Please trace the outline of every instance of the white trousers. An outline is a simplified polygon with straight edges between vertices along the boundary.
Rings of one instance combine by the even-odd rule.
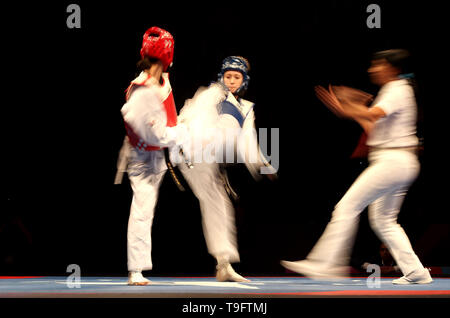
[[[154,212],[158,196],[159,188],[166,171],[162,171],[157,174],[145,174],[135,175],[129,174],[130,183],[133,191],[133,195],[128,223],[127,240],[127,257],[128,271],[134,271],[151,270],[153,265],[151,255],[152,246],[151,231],[154,216]]]
[[[229,197],[225,189],[223,180],[219,171],[219,165],[216,163],[195,163],[193,169],[190,169],[183,163],[178,166],[181,172],[199,201],[202,218],[203,231],[209,253],[216,258],[225,261],[232,262],[239,262],[239,257],[237,245],[234,209]]]
[[[397,217],[406,194],[409,187],[417,177],[420,169],[420,165],[416,155],[406,150],[398,149],[385,149],[373,151],[369,154],[369,167],[360,175],[335,207],[330,221],[321,237],[309,254],[306,259],[320,262],[327,269],[337,266],[343,266],[348,265],[359,221],[359,214],[368,206],[369,220],[371,227],[380,239],[387,246],[404,275],[423,271],[423,266],[414,252],[407,235],[397,221]]]
[[[194,169],[189,169],[182,163],[179,167],[194,193],[199,200],[201,209],[203,230],[209,253],[215,257],[236,263],[239,259],[236,241],[236,234],[233,208],[224,188],[219,172],[217,164],[195,164]],[[128,224],[127,245],[128,271],[151,270],[152,266],[151,247],[152,249],[151,232],[155,208],[157,201],[159,188],[166,171],[155,174],[142,172],[138,173],[132,171],[129,176],[133,192],[133,196]]]

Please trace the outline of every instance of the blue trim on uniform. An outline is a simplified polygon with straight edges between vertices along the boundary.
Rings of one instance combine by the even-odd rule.
[[[244,118],[242,114],[235,105],[234,106],[231,102],[224,100],[220,105],[220,114],[228,114],[234,117],[238,122],[240,126],[241,127],[242,127],[244,122]]]
[[[404,73],[406,74],[402,74],[398,75],[399,78],[406,79],[411,79],[415,78],[415,74],[413,73]]]

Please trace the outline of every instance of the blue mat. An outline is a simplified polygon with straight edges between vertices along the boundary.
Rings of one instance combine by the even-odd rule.
[[[356,297],[360,296],[369,297],[373,296],[380,297],[405,296],[450,297],[450,278],[434,278],[433,283],[421,285],[392,285],[392,278],[381,278],[378,282],[364,278],[349,278],[339,281],[317,281],[302,277],[248,277],[252,281],[247,283],[223,282],[217,282],[214,277],[187,278],[177,277],[150,277],[152,284],[145,286],[127,286],[127,277],[83,277],[78,281],[67,281],[67,277],[10,278],[0,278],[0,297],[4,298],[39,297],[95,297],[182,297]]]

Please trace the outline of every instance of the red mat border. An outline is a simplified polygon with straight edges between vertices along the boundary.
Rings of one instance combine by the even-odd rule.
[[[393,296],[400,295],[398,296],[423,295],[450,295],[450,290],[422,290],[418,291],[404,290],[375,290],[371,291],[361,290],[347,290],[345,291],[332,291],[310,292],[303,292],[281,293],[244,293],[250,295],[287,295],[285,296],[294,295],[312,295],[335,296],[373,296],[377,295],[388,296]]]

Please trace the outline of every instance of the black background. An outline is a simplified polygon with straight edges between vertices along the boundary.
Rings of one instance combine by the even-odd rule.
[[[243,198],[236,210],[241,263],[235,267],[245,275],[280,275],[285,273],[279,263],[281,259],[294,260],[304,258],[320,235],[329,219],[334,206],[366,164],[365,160],[349,159],[362,131],[357,124],[336,118],[314,96],[314,86],[331,83],[350,85],[376,94],[377,88],[368,81],[367,72],[371,54],[378,50],[401,47],[410,50],[413,56],[418,87],[419,119],[419,135],[425,139],[421,174],[410,190],[399,218],[419,256],[426,266],[449,266],[449,222],[445,181],[448,171],[445,150],[443,103],[435,96],[435,85],[442,74],[440,69],[429,66],[445,31],[429,26],[430,19],[439,8],[426,8],[407,1],[377,2],[381,8],[381,29],[369,29],[366,24],[368,1],[317,1],[310,3],[269,2],[232,4],[176,2],[159,3],[141,2],[77,1],[81,8],[81,29],[69,29],[66,25],[68,1],[50,4],[15,3],[4,6],[2,12],[4,82],[2,116],[5,129],[3,140],[4,165],[0,238],[0,275],[65,275],[67,264],[79,264],[83,275],[126,275],[126,232],[131,194],[127,180],[121,185],[113,185],[117,155],[125,133],[120,113],[124,100],[124,91],[135,75],[142,35],[148,27],[156,25],[168,30],[175,37],[175,57],[170,76],[178,111],[197,88],[215,81],[222,59],[230,54],[246,56],[251,64],[249,89],[245,98],[255,102],[256,127],[280,128],[280,167],[278,181],[254,182],[243,167],[232,169],[232,180]],[[167,175],[161,189],[153,227],[153,275],[213,275],[214,261],[207,251],[202,232],[198,203],[190,192],[180,193]],[[378,241],[369,227],[364,211],[354,251],[354,259],[366,259],[378,253]]]

